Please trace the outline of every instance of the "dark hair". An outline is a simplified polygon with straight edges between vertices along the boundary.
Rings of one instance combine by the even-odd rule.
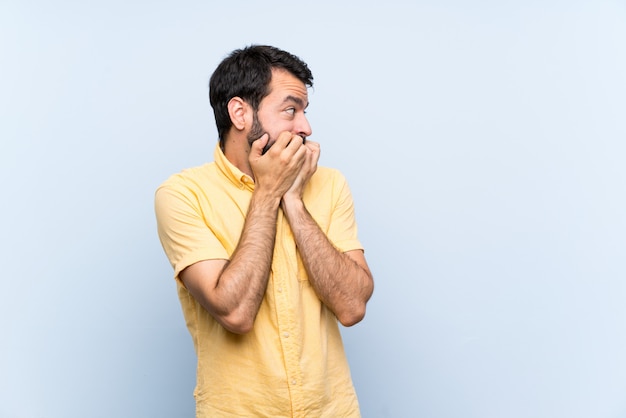
[[[254,110],[258,110],[261,100],[270,93],[269,88],[273,69],[278,68],[288,71],[310,88],[313,84],[313,76],[306,63],[296,56],[272,46],[260,45],[252,45],[245,48],[236,50],[229,54],[218,66],[210,78],[209,87],[209,93],[210,103],[214,112],[220,143],[223,147],[224,137],[232,125],[228,111],[228,102],[234,97],[239,97],[251,105]]]

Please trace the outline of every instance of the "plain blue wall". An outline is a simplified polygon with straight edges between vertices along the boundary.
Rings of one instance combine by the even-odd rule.
[[[322,144],[321,163],[342,169],[353,189],[361,235],[377,283],[365,321],[343,333],[364,417],[501,418],[626,418],[626,4],[622,1],[432,1],[263,2],[67,1],[5,1],[0,3],[0,209],[2,280],[0,295],[0,416],[9,418],[192,417],[195,357],[177,300],[170,267],[158,243],[152,206],[154,189],[170,174],[211,159],[216,136],[206,85],[211,71],[230,50],[253,43],[270,43],[298,54],[310,64],[316,79],[309,110],[315,140]]]

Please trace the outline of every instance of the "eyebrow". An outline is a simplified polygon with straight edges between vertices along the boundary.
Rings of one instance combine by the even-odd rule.
[[[304,99],[303,101],[300,97],[292,96],[294,95],[289,95],[287,96],[286,96],[282,103],[283,104],[284,104],[291,101],[294,102],[305,109],[308,107],[309,103],[308,101],[305,106]]]

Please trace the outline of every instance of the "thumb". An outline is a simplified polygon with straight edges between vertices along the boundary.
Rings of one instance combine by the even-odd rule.
[[[251,145],[251,150],[250,155],[256,157],[260,157],[263,153],[263,149],[268,142],[269,140],[269,135],[268,133],[264,133],[259,139],[253,141]]]

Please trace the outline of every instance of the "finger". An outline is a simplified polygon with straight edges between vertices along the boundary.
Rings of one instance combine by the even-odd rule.
[[[251,147],[251,156],[256,156],[260,157],[262,154],[263,149],[268,142],[269,140],[269,134],[265,133],[260,137],[260,138],[252,142]]]
[[[304,141],[304,139],[299,135],[293,135],[293,133],[288,143],[286,146],[290,148],[291,150],[295,151],[299,150],[300,147],[303,147]]]
[[[320,148],[320,144],[318,143],[307,139],[305,143],[306,146],[312,149],[316,148],[318,149]]]
[[[305,145],[310,152],[311,152],[314,157],[315,163],[319,159],[320,153],[320,144],[315,142],[309,141],[307,141]]]
[[[319,147],[311,151],[309,148],[310,159],[308,160],[310,169],[314,172],[316,169],[319,158]]]
[[[284,131],[279,134],[277,140],[276,138],[275,144],[277,148],[281,150],[285,148],[290,144],[293,137],[292,133],[288,131]]]
[[[320,144],[315,142],[309,141],[308,140],[305,144],[306,147],[314,153],[319,155],[320,151]]]

